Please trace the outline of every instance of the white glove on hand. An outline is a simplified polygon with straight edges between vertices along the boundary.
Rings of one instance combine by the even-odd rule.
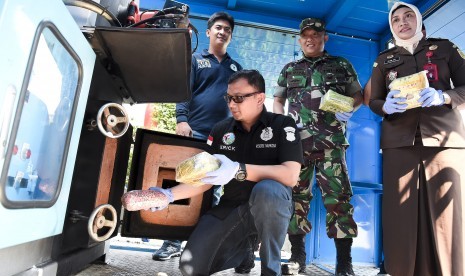
[[[431,87],[430,87],[423,89],[420,93],[420,98],[418,102],[422,103],[422,107],[439,106],[444,104],[444,98],[443,93],[441,90],[437,90]]]
[[[206,173],[206,177],[202,178],[201,182],[212,185],[224,185],[230,182],[234,177],[239,168],[239,163],[231,160],[227,157],[221,154],[214,154],[215,157],[220,160],[221,164],[219,169],[215,170],[216,171]]]
[[[339,120],[341,122],[346,122],[353,116],[354,112],[355,111],[350,111],[352,112],[337,112],[335,115],[337,120]]]
[[[166,200],[161,200],[160,205],[161,206],[151,207],[150,209],[152,212],[164,209],[171,203],[174,201],[174,197],[171,191],[171,189],[165,189],[158,187],[150,187],[149,190],[160,192],[162,197],[164,196]]]
[[[394,98],[394,96],[400,93],[400,91],[398,90],[391,90],[388,94],[386,98],[386,100],[382,108],[385,113],[388,114],[397,113],[401,113],[405,111],[407,107],[407,104],[399,104],[399,102],[405,102],[407,98],[403,97]]]

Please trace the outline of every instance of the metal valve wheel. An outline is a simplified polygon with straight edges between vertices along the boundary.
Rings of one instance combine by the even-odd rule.
[[[90,216],[88,222],[88,232],[90,237],[95,241],[100,242],[105,240],[109,238],[113,233],[116,228],[117,224],[117,213],[115,209],[112,205],[108,204],[103,204],[105,205],[101,205],[94,210]],[[105,231],[104,227],[109,229]]]
[[[102,134],[110,138],[119,138],[125,134],[129,127],[129,120],[128,115],[124,107],[118,104],[114,103],[109,103],[102,106],[99,110],[97,116],[97,125]]]

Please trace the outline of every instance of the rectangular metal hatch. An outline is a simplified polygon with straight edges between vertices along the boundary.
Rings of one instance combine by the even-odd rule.
[[[158,132],[139,128],[137,131],[131,167],[131,173],[127,190],[146,190],[154,186],[165,188],[170,188],[179,184],[175,179],[175,169],[178,164],[188,158],[204,150],[208,147],[205,141],[193,138]],[[147,210],[129,212],[125,210],[121,230],[122,236],[131,237],[143,237],[159,239],[174,239],[187,240],[201,216],[212,207],[212,188],[204,193],[191,198],[173,202],[165,209],[154,212]]]
[[[190,99],[191,41],[188,29],[165,29],[106,27],[96,27],[93,32],[86,35],[99,60],[110,76],[124,102],[131,103],[182,102]],[[108,78],[93,80],[93,82],[102,82],[102,86],[108,85]]]

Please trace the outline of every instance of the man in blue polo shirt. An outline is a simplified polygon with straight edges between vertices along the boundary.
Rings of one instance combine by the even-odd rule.
[[[192,97],[190,101],[182,103],[176,104],[176,121],[177,119],[176,134],[198,138],[206,140],[214,124],[231,116],[226,103],[222,98],[226,91],[229,77],[234,73],[241,70],[242,66],[231,58],[227,52],[227,47],[231,40],[234,27],[234,19],[228,14],[223,12],[219,12],[212,15],[208,21],[206,34],[210,41],[208,50],[206,49],[199,53],[194,53],[192,57],[191,80],[191,85]]]
[[[227,88],[227,83],[230,76],[237,71],[241,70],[242,66],[231,58],[227,52],[227,48],[231,40],[234,27],[234,18],[225,12],[217,12],[212,15],[207,22],[207,29],[206,34],[209,39],[209,48],[204,50],[200,53],[194,53],[192,57],[191,78],[190,82],[192,94],[191,101],[176,104],[176,134],[206,140],[214,124],[228,117],[231,115],[227,105],[223,98]],[[167,260],[181,254],[181,240],[166,240],[161,247],[151,256],[155,260]],[[237,269],[239,273],[246,273],[250,270],[253,263],[253,253],[249,256],[252,260]],[[216,187],[214,195],[214,205],[218,204],[221,194],[221,187]]]

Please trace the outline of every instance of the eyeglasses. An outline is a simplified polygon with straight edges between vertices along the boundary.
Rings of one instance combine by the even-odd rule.
[[[228,103],[230,103],[232,99],[235,103],[241,103],[248,97],[252,96],[256,94],[261,93],[260,91],[256,91],[256,92],[249,93],[241,96],[235,96],[227,95],[229,94],[224,95],[224,100]]]

